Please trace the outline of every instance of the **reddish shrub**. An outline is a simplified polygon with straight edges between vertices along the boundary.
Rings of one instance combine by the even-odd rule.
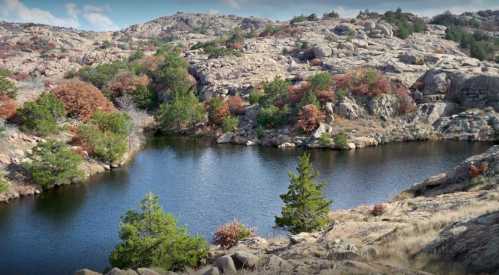
[[[222,125],[225,118],[229,116],[230,114],[230,108],[228,102],[223,100],[223,99],[218,97],[216,98],[212,98],[208,103],[208,114],[210,122],[217,125]]]
[[[306,133],[309,133],[313,131],[318,127],[320,122],[324,119],[324,116],[318,108],[314,105],[312,104],[308,104],[310,105],[303,106],[298,115],[297,127]]]
[[[321,59],[317,58],[315,58],[310,61],[310,65],[315,66],[321,66],[322,64],[322,63]]]
[[[376,204],[371,210],[371,214],[374,216],[380,216],[384,214],[386,210],[386,206],[383,204]]]
[[[413,112],[416,110],[416,104],[414,100],[410,95],[408,89],[402,86],[401,86],[397,88],[395,92],[397,96],[398,96],[400,100],[400,104],[399,111],[401,114],[405,114]]]
[[[63,102],[66,111],[69,116],[78,118],[85,121],[87,120],[98,110],[106,112],[114,111],[115,109],[111,102],[101,93],[101,91],[91,84],[78,80],[71,80],[64,82],[53,89],[53,92],[57,98]]]
[[[18,72],[14,73],[11,77],[13,79],[17,81],[23,81],[28,79],[29,78],[29,74],[28,74],[24,72]]]
[[[323,90],[325,91],[320,91],[316,92],[316,95],[318,99],[321,103],[332,102],[334,102],[336,97],[334,92],[330,90]]]
[[[470,177],[474,178],[479,176],[488,170],[488,163],[484,162],[482,162],[478,167],[473,164],[470,164],[468,172],[469,172]]]
[[[310,82],[306,81],[302,81],[294,85],[289,86],[288,89],[288,99],[290,103],[294,103],[295,104],[300,102],[305,94],[310,88]]]
[[[214,234],[213,243],[220,246],[225,249],[231,248],[237,244],[241,240],[255,235],[254,230],[249,228],[243,224],[236,220],[233,221],[233,222],[220,226]]]
[[[229,108],[231,113],[236,115],[240,115],[245,113],[245,104],[243,100],[240,96],[230,96],[227,101]]]
[[[333,76],[333,79],[336,86],[337,90],[344,89],[350,89],[352,80],[352,75],[350,74],[339,74]]]
[[[389,80],[383,76],[379,75],[377,79],[374,83],[370,85],[369,89],[368,96],[377,96],[382,94],[389,93],[391,90],[391,84]]]
[[[124,94],[133,92],[140,86],[147,86],[150,82],[149,78],[145,75],[137,76],[134,75],[129,72],[125,72],[117,75],[107,85],[106,89],[112,92],[112,96],[116,97],[120,96]]]
[[[5,95],[0,95],[0,118],[5,119],[9,119],[15,116],[17,108],[17,106],[15,100]]]

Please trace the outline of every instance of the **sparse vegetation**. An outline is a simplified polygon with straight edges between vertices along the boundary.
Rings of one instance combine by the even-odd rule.
[[[334,144],[339,148],[343,149],[347,149],[348,147],[348,136],[344,133],[342,132],[335,135],[334,140]]]
[[[333,140],[330,134],[326,132],[324,132],[320,135],[319,139],[319,143],[323,146],[329,146],[333,144]]]
[[[236,220],[231,222],[220,226],[214,234],[213,241],[214,245],[220,245],[223,249],[228,249],[236,245],[239,241],[252,236],[255,234],[254,230]]]
[[[60,120],[64,117],[64,105],[58,98],[51,93],[44,93],[35,101],[25,103],[23,108],[18,113],[21,120],[21,129],[24,131],[28,131],[43,136],[51,134],[57,134],[60,128],[59,125]]]
[[[303,232],[309,232],[320,229],[327,225],[330,206],[333,203],[323,197],[322,190],[326,185],[323,183],[317,183],[313,180],[318,176],[318,172],[311,166],[309,154],[304,154],[299,159],[299,163],[297,169],[298,174],[289,173],[290,183],[287,194],[280,195],[284,205],[281,212],[281,216],[276,217],[276,224],[281,227],[288,229],[291,233],[295,234]]]
[[[5,177],[3,173],[0,173],[0,194],[7,191],[10,185],[8,181],[5,178]]]
[[[0,96],[6,96],[10,98],[15,99],[17,95],[18,90],[14,83],[8,79],[4,76],[0,76]]]
[[[222,128],[224,132],[224,133],[229,132],[233,132],[238,128],[239,122],[239,118],[234,116],[226,116],[228,117],[224,118]]]
[[[413,33],[417,33],[424,32],[426,28],[426,25],[423,19],[419,18],[414,15],[409,13],[404,13],[400,8],[395,11],[388,11],[383,15],[383,19],[397,27],[396,35],[400,38],[404,39],[408,37]]]
[[[83,176],[80,166],[82,162],[82,158],[70,149],[68,145],[58,141],[48,140],[49,141],[42,142],[33,148],[32,152],[28,154],[28,158],[30,161],[24,163],[23,165],[30,174],[34,182],[38,184],[45,189],[53,187],[57,185],[69,184],[73,182],[81,180]]]
[[[199,266],[203,260],[207,257],[208,251],[208,246],[205,240],[198,236],[192,237],[188,235],[186,228],[177,226],[175,218],[170,214],[164,212],[159,203],[159,198],[155,195],[150,193],[145,196],[140,205],[140,211],[130,210],[121,218],[120,230],[119,234],[121,241],[115,248],[111,254],[109,260],[111,265],[120,268],[159,267],[166,270],[181,271],[188,267],[193,268]]]

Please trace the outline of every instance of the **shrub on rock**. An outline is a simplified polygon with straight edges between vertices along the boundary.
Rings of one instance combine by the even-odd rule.
[[[281,212],[281,216],[276,217],[275,221],[278,226],[288,229],[291,233],[295,234],[303,232],[309,232],[322,229],[328,222],[328,215],[332,202],[324,198],[322,190],[326,185],[323,183],[317,183],[313,180],[318,176],[318,172],[310,165],[310,155],[304,154],[299,159],[299,163],[297,169],[298,174],[289,173],[290,183],[287,193],[281,195],[284,205]]]
[[[345,133],[341,132],[342,133],[338,133],[334,138],[334,142],[337,147],[341,149],[345,149],[348,148],[348,137]]]
[[[71,80],[63,83],[56,87],[53,92],[56,97],[63,102],[66,112],[68,116],[80,119],[86,121],[97,111],[110,112],[115,110],[113,104],[103,95],[99,89],[92,85],[78,80]]]
[[[206,241],[198,236],[192,237],[188,235],[185,228],[177,226],[175,218],[170,214],[164,212],[159,203],[158,197],[150,193],[142,200],[140,207],[140,211],[130,210],[121,218],[120,231],[119,233],[121,241],[114,249],[109,258],[110,264],[115,267],[136,269],[140,267],[149,267],[153,266],[162,268],[168,270],[180,271],[188,267],[193,268],[199,266],[203,260],[207,257],[208,251],[208,247]]]
[[[57,133],[59,130],[59,122],[62,117],[64,117],[64,105],[58,98],[51,93],[44,93],[35,101],[25,103],[23,107],[19,112],[19,116],[21,121],[21,130],[28,131],[44,136]]]
[[[73,182],[81,180],[83,176],[80,166],[82,162],[82,158],[70,149],[69,146],[61,142],[51,140],[42,142],[33,148],[32,152],[28,154],[28,158],[32,161],[25,162],[23,165],[30,174],[34,182],[45,188],[50,188],[58,185],[69,184]]]
[[[229,96],[229,99],[228,97],[227,102],[229,106],[230,112],[235,115],[241,115],[245,113],[245,104],[243,99],[239,96]]]
[[[225,118],[229,116],[230,114],[230,108],[228,102],[224,101],[223,98],[219,97],[212,97],[208,103],[208,117],[210,122],[216,125],[222,125]]]
[[[241,223],[237,219],[231,222],[220,226],[214,234],[213,241],[214,245],[220,245],[223,249],[228,249],[236,245],[239,241],[252,236],[255,234],[254,230]]]
[[[239,119],[238,117],[228,116],[223,121],[222,128],[224,132],[225,133],[230,132],[234,132],[238,127],[239,123]]]
[[[289,111],[286,106],[281,109],[273,105],[268,107],[262,107],[257,115],[257,125],[267,128],[272,128],[279,127],[286,124],[288,121]]]
[[[321,112],[317,107],[316,105],[310,104],[302,107],[300,111],[298,116],[297,127],[306,133],[310,133],[316,129],[324,118],[324,116]]]

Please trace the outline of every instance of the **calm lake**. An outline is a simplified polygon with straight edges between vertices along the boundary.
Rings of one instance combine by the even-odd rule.
[[[280,213],[281,203],[279,195],[287,190],[289,169],[294,171],[300,150],[287,151],[271,148],[215,145],[203,140],[166,138],[153,141],[140,153],[128,167],[95,177],[87,184],[64,187],[43,194],[35,198],[26,198],[0,206],[0,274],[72,274],[75,270],[85,267],[101,271],[108,265],[107,258],[118,241],[118,227],[121,215],[131,208],[136,208],[146,193],[152,192],[158,195],[165,210],[174,214],[180,224],[186,225],[191,233],[200,234],[211,240],[212,233],[219,225],[237,218],[243,222],[256,228],[259,235],[270,236],[283,233],[272,228],[274,216]],[[414,183],[452,167],[473,154],[484,152],[491,144],[483,143],[448,142],[428,142],[424,143],[399,143],[356,151],[344,152],[311,150],[313,166],[321,172],[320,179],[328,183],[325,193],[333,202],[333,209],[349,208],[364,204],[371,204],[389,199]]]

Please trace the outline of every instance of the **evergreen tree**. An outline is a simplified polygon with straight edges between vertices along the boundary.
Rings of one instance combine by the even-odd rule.
[[[164,212],[159,203],[159,198],[155,195],[149,192],[141,203],[141,211],[128,211],[121,221],[120,232],[121,243],[116,246],[109,259],[112,266],[122,268],[159,267],[168,270],[182,270],[186,267],[197,267],[207,255],[208,251],[208,246],[205,240],[200,237],[192,237],[188,235],[185,228],[177,226],[175,219],[172,215]]]
[[[328,200],[323,197],[322,190],[326,184],[314,182],[314,178],[318,176],[318,172],[311,166],[309,154],[304,154],[299,159],[299,163],[297,169],[298,174],[289,173],[290,183],[287,193],[280,196],[284,203],[281,213],[282,217],[276,217],[276,225],[287,228],[291,233],[309,232],[323,228],[327,224],[329,208],[333,201]]]

